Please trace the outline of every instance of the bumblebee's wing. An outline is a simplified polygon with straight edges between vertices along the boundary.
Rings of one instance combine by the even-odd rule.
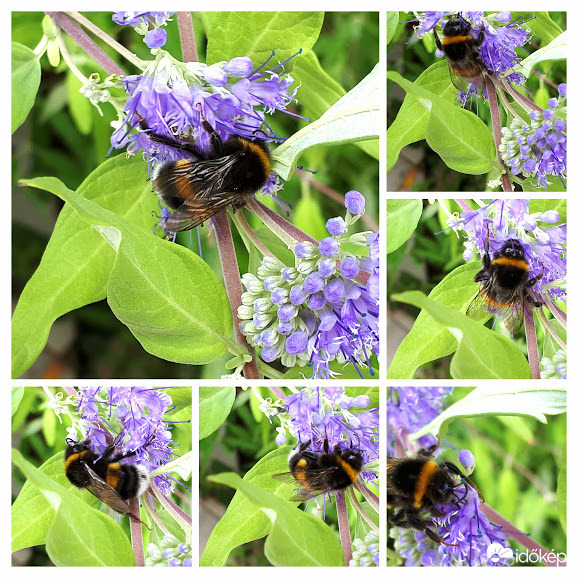
[[[452,84],[461,92],[467,92],[470,83],[468,79],[455,73],[453,69],[452,64],[448,61],[450,77]]]
[[[195,162],[186,160],[182,160],[170,164],[166,170],[160,169],[154,180],[154,187],[158,193],[168,206],[175,210],[163,224],[164,229],[171,232],[182,232],[197,227],[237,200],[239,196],[224,188],[231,168],[237,160],[236,155],[228,155],[221,158]]]
[[[87,490],[104,503],[119,513],[126,514],[130,513],[130,507],[122,498],[115,489],[108,484],[101,478],[85,463],[84,465],[91,479],[91,484],[85,487]]]
[[[512,336],[518,333],[524,322],[524,296],[522,287],[506,297],[494,285],[491,278],[482,284],[478,293],[469,306],[466,315],[476,320],[485,321],[492,315],[499,315],[503,320],[506,328]],[[502,297],[498,299],[491,296]]]
[[[466,312],[467,316],[475,320],[482,321],[486,322],[491,315],[488,309],[488,305],[486,300],[484,296],[484,290],[482,285],[477,294],[471,302]]]

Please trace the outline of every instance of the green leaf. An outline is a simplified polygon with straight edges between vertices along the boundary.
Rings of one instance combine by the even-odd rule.
[[[120,526],[110,517],[89,506],[68,489],[50,477],[43,471],[34,467],[17,450],[12,449],[12,460],[27,477],[30,483],[42,498],[42,514],[25,500],[16,501],[12,509],[13,549],[20,549],[25,541],[36,541],[45,537],[46,550],[52,562],[57,566],[134,566],[134,556],[127,538]],[[60,470],[64,476],[62,452],[60,456]],[[41,505],[37,500],[33,500],[36,505]],[[28,533],[24,528],[25,524],[29,529]]]
[[[11,108],[11,114],[12,134],[23,124],[34,104],[40,83],[41,75],[41,67],[39,62],[39,58],[31,49],[16,42],[12,42]]]
[[[452,421],[459,417],[475,417],[492,415],[497,416],[516,416],[531,417],[543,423],[547,423],[546,415],[554,415],[567,412],[567,397],[565,387],[547,387],[543,385],[529,386],[511,385],[502,383],[498,385],[488,385],[476,388],[465,397],[453,404],[417,432],[410,434],[410,439],[418,439],[427,434],[443,437]]]
[[[310,51],[309,53],[298,58],[292,75],[299,86],[298,96],[303,115],[312,119],[317,119],[342,97],[347,93],[321,66],[314,51]],[[354,143],[360,148],[375,159],[379,159],[379,144],[378,140]]]
[[[554,40],[558,35],[562,33],[562,29],[553,21],[549,13],[544,11],[522,12],[516,12],[512,12],[512,21],[519,17],[524,21],[526,21],[525,25],[531,30],[533,34],[538,36],[542,42],[541,44]]]
[[[394,252],[409,239],[416,228],[422,213],[423,205],[422,200],[387,199],[387,224],[386,228],[387,236],[387,243],[386,248],[388,254]]]
[[[191,451],[163,465],[151,472],[151,478],[164,474],[175,474],[179,476],[184,480],[190,479],[192,475],[193,457],[192,451]]]
[[[410,291],[393,297],[393,299],[414,305],[428,311],[434,320],[442,327],[446,327],[457,341],[457,348],[450,365],[450,371],[453,379],[489,379],[532,378],[527,360],[513,341],[490,330],[456,310],[430,298],[418,291]]]
[[[393,38],[395,34],[399,21],[399,12],[395,11],[388,11],[386,14],[386,43],[389,44]]]
[[[26,182],[48,190],[70,204],[83,220],[95,228],[117,253],[108,282],[108,303],[116,317],[127,326],[146,351],[161,358],[180,363],[203,364],[216,360],[227,351],[228,340],[232,332],[232,318],[230,306],[225,291],[210,267],[194,253],[181,246],[163,240],[68,189],[55,179],[44,178]]]
[[[275,566],[306,566],[310,567],[343,566],[343,553],[336,533],[325,523],[312,515],[294,507],[291,503],[246,481],[232,472],[209,477],[211,481],[224,484],[241,491],[268,517],[271,523],[271,528],[265,543],[265,556]]]
[[[567,31],[564,31],[547,45],[534,52],[515,67],[515,71],[522,74],[526,77],[532,74],[539,62],[551,60],[563,60],[567,59]]]
[[[406,91],[407,96],[394,122],[387,131],[387,171],[391,169],[397,161],[401,148],[418,140],[425,138],[429,146],[439,155],[449,168],[467,174],[485,174],[494,167],[496,155],[495,146],[491,132],[484,122],[473,113],[455,105],[450,82],[448,68],[444,63],[436,63],[423,73],[416,82],[410,82],[396,72],[388,72],[387,77],[401,86]]]
[[[204,439],[219,428],[221,424],[225,421],[231,410],[235,399],[235,387],[199,387],[199,439]]]
[[[271,523],[267,516],[249,500],[243,492],[236,492],[228,507],[226,512],[216,525],[208,540],[200,561],[199,566],[224,566],[231,551],[239,545],[261,538],[267,534],[271,527]],[[289,448],[285,447],[274,450],[264,457],[242,478],[247,482],[287,499],[291,496],[292,488],[287,484],[280,484],[272,478],[273,474],[287,471],[287,459]],[[294,508],[298,505],[294,502],[289,502]]]
[[[428,311],[422,310],[419,314],[411,330],[401,343],[392,361],[387,375],[388,379],[411,379],[420,366],[428,362],[449,355],[455,351],[457,344],[455,339],[447,328],[437,323]],[[472,262],[455,269],[449,274],[430,292],[429,297],[441,304],[446,304],[464,312],[471,301],[478,292],[479,286],[473,282],[474,276],[480,269],[480,263]]]
[[[234,57],[247,56],[251,58],[255,70],[271,57],[271,52],[276,52],[268,68],[272,67],[301,50],[306,54],[316,42],[323,24],[324,12],[251,12],[233,11],[208,13],[210,28],[208,32],[207,63],[211,64],[221,61],[227,61]],[[290,71],[294,65],[294,60],[287,62],[286,70]]]
[[[13,417],[16,412],[17,412],[23,397],[24,393],[24,387],[11,387],[11,416]]]
[[[12,325],[12,369],[14,378],[20,375],[32,365],[45,346],[52,325],[57,318],[75,309],[105,298],[108,279],[116,256],[108,243],[87,223],[81,219],[71,206],[65,205],[59,216],[53,233],[38,268],[23,290],[13,316]],[[150,213],[157,207],[155,195],[151,194],[150,185],[145,179],[145,172],[141,160],[136,158],[126,159],[124,155],[107,160],[88,176],[78,189],[78,194],[83,196],[143,227],[146,232],[150,232],[155,222]],[[36,179],[29,182],[30,186],[41,188],[64,185],[55,179]]]
[[[294,172],[299,156],[306,150],[314,146],[327,145],[335,145],[375,139],[379,137],[380,109],[380,73],[378,64],[361,82],[339,100],[318,119],[297,132],[276,149],[272,157],[272,170],[285,180],[289,179]]]

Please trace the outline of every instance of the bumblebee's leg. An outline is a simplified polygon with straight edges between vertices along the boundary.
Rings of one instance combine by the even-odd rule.
[[[442,45],[437,33],[436,29],[434,27],[433,32],[436,46],[438,50],[442,51]]]
[[[221,156],[223,143],[221,138],[209,122],[205,118],[201,103],[198,104],[202,121],[202,125],[205,131],[209,133],[211,140],[211,145],[216,157]]]
[[[455,547],[459,547],[459,544],[450,544],[441,539],[441,537],[434,532],[420,519],[410,514],[405,513],[402,509],[391,521],[392,525],[404,528],[412,529],[424,532],[430,539],[439,544]],[[403,513],[407,514],[405,518],[403,518]]]
[[[544,267],[542,263],[542,272],[538,275],[532,279],[531,279],[526,283],[526,287],[528,288],[533,286],[538,281],[543,277],[544,273]]]
[[[483,23],[481,28],[478,34],[478,36],[476,40],[474,45],[476,48],[480,47],[483,42],[485,38],[485,24]]]
[[[197,146],[190,143],[180,141],[168,136],[162,135],[156,133],[148,132],[147,135],[151,141],[160,143],[184,152],[199,160],[208,160],[209,156],[201,149]]]
[[[443,541],[441,537],[426,526],[423,521],[411,515],[407,515],[407,522],[415,529],[425,532],[427,536],[435,542],[441,544],[452,547],[459,547],[459,544],[453,544]]]

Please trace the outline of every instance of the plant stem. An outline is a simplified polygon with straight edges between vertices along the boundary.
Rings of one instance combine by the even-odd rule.
[[[490,109],[494,139],[497,157],[500,167],[504,170],[501,176],[502,182],[502,187],[505,192],[513,192],[512,184],[509,175],[509,173],[504,164],[499,151],[499,146],[502,137],[500,113],[497,99],[497,95],[493,77],[495,75],[488,75],[485,77],[491,81],[486,81],[486,87]]]
[[[110,75],[115,74],[125,76],[124,70],[111,58],[87,35],[85,31],[64,12],[46,12],[57,26],[63,30],[102,68]]]
[[[231,306],[235,335],[237,343],[246,347],[252,358],[250,362],[245,364],[243,371],[245,378],[250,379],[259,379],[260,377],[256,361],[256,355],[254,350],[247,342],[245,337],[241,332],[239,328],[239,320],[237,316],[237,310],[242,304],[241,297],[242,291],[242,287],[236,254],[226,211],[220,211],[214,218],[215,227],[217,233],[219,254],[224,278],[225,288]]]
[[[352,547],[347,508],[345,501],[345,494],[342,490],[337,493],[336,500],[336,507],[338,520],[338,524],[341,544],[344,556],[345,565],[347,568],[352,557]]]
[[[98,27],[84,16],[78,12],[67,12],[67,15],[74,19],[80,24],[115,50],[128,61],[138,68],[142,71],[146,66],[146,62],[137,57],[137,56]]]
[[[177,19],[181,43],[183,62],[198,62],[198,53],[196,45],[192,16],[190,12],[177,12]]]
[[[296,173],[298,177],[330,198],[338,202],[344,206],[345,200],[344,202],[345,196],[326,185],[316,180],[306,173],[300,171]],[[368,215],[365,213],[361,216],[361,220],[374,232],[378,232],[378,224]]]

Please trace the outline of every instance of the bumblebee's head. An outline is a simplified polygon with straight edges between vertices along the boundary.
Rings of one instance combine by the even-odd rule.
[[[340,458],[351,466],[356,472],[360,472],[362,468],[362,464],[363,460],[361,453],[351,449],[341,451]]]
[[[518,259],[525,260],[525,255],[523,247],[519,241],[515,239],[507,240],[499,253],[503,256],[512,259]]]
[[[428,493],[430,500],[435,504],[446,504],[453,500],[455,496],[454,488],[458,485],[463,476],[459,468],[451,462],[444,462],[439,464],[430,484]]]
[[[76,441],[70,438],[66,438],[66,442],[68,447],[66,448],[66,452],[67,456],[84,451],[89,449],[90,440]]]
[[[460,36],[467,35],[471,29],[470,23],[466,20],[459,14],[452,16],[444,26],[443,28],[443,32],[445,36]]]

